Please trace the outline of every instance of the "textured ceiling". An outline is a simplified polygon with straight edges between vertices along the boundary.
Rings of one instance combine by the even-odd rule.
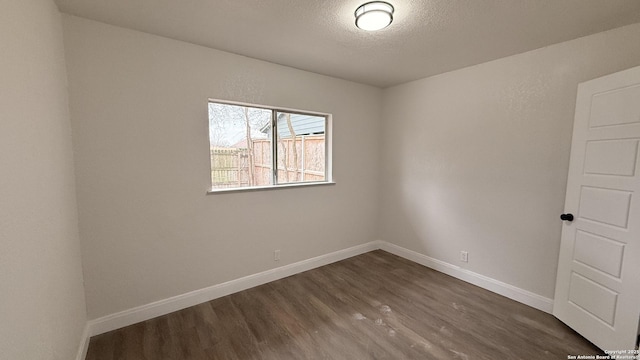
[[[395,6],[394,22],[384,30],[368,33],[354,27],[353,11],[367,0],[55,0],[62,12],[123,27],[163,36],[331,76],[382,87],[393,85],[569,40],[640,21],[640,0],[387,0]]]

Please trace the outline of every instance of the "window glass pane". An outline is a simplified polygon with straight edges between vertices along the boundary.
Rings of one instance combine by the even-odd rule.
[[[209,102],[209,127],[212,189],[236,188],[273,185],[271,134],[271,123],[272,111],[267,109]]]
[[[278,184],[304,182],[325,181],[325,136],[326,118],[322,116],[317,116],[284,112],[277,112],[277,176]]]

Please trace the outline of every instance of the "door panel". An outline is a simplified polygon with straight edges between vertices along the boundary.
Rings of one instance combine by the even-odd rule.
[[[576,237],[574,251],[574,260],[580,262],[617,278],[620,278],[624,249],[624,244],[608,238],[589,233],[579,230],[576,233]]]
[[[593,95],[589,122],[591,128],[616,125],[637,123],[640,122],[640,104],[637,100],[640,96],[640,87],[637,83],[629,86],[625,86],[608,91],[603,91]]]
[[[612,189],[583,186],[580,197],[579,217],[604,224],[623,228],[627,228],[629,211],[629,207],[631,200],[632,193],[627,191],[621,191]]]
[[[635,174],[638,149],[638,139],[627,139],[624,140],[588,141],[586,145],[585,164],[585,174],[615,175],[620,176],[634,176]]]
[[[569,294],[569,301],[584,310],[589,314],[611,325],[613,324],[618,293],[583,276],[573,272],[570,283]]]
[[[554,307],[554,315],[604,350],[630,350],[636,346],[640,316],[640,200],[640,178],[638,174],[640,139],[640,67],[579,84],[578,90],[565,207],[565,212],[577,214],[572,222],[565,221],[563,225]]]

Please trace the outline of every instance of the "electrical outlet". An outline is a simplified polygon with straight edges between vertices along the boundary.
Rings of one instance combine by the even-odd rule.
[[[460,260],[463,262],[468,262],[468,252],[466,251],[461,251],[460,254]]]
[[[280,259],[280,250],[275,250],[274,253],[274,261],[279,261]]]

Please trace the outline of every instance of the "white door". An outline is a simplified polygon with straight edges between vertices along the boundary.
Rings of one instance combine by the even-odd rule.
[[[640,66],[583,83],[578,88],[564,216],[572,213],[574,221],[563,220],[563,226],[553,312],[555,316],[603,350],[630,350],[636,347],[640,317],[640,158],[639,153],[640,131]]]

